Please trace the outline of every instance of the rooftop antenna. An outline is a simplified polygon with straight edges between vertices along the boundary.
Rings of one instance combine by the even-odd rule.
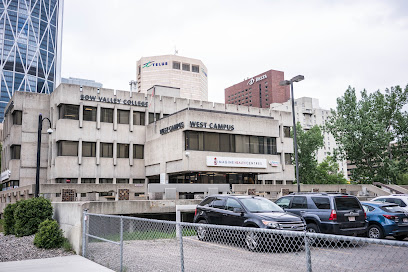
[[[174,55],[178,55],[178,50],[176,49],[176,45],[174,48],[175,48],[174,53]]]

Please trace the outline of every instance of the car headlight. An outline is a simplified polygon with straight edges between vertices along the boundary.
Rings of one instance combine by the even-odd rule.
[[[275,229],[279,229],[279,224],[273,221],[262,220],[262,223],[268,227],[271,228]]]

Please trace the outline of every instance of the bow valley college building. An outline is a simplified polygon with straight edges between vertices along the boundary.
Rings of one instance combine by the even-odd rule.
[[[3,207],[8,203],[32,197],[35,192],[39,114],[43,117],[40,168],[40,194],[52,201],[108,201],[150,199],[197,199],[209,194],[228,192],[236,184],[291,184],[294,179],[294,167],[291,163],[293,140],[290,136],[291,113],[245,106],[226,104],[147,94],[79,86],[62,83],[51,95],[25,92],[15,92],[6,108],[2,134],[2,151],[0,203]],[[50,125],[53,132],[48,131]]]

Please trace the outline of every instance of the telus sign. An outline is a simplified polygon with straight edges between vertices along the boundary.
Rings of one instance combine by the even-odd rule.
[[[256,82],[260,81],[267,78],[267,75],[265,74],[263,75],[255,78],[251,78],[248,82],[247,85],[252,85]]]

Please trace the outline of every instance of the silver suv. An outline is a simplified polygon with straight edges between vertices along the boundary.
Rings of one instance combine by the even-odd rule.
[[[384,203],[385,202],[390,203],[394,203],[400,206],[404,211],[408,212],[408,195],[406,194],[391,194],[393,195],[377,197],[373,199],[372,200],[372,201],[376,201]]]

